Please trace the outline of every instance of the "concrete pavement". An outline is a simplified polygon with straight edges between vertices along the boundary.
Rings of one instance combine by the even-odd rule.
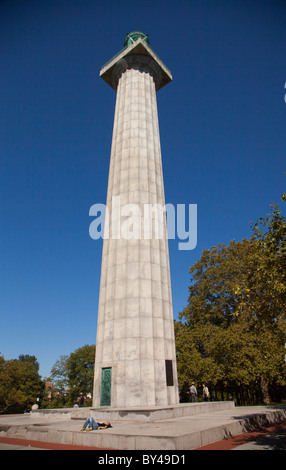
[[[253,438],[249,437],[245,443],[240,445],[233,448],[233,450],[260,450],[258,451],[265,450],[286,450],[286,429],[280,428],[273,432],[269,432],[265,435],[261,435],[253,439]]]
[[[274,424],[268,425],[254,431],[247,432],[234,436],[228,438],[199,448],[198,450],[270,450],[286,450],[286,420]]]

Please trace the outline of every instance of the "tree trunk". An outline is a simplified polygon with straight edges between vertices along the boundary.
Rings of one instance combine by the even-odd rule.
[[[267,405],[271,404],[271,400],[269,392],[268,385],[266,378],[264,375],[262,375],[260,381],[261,390],[262,394],[263,402],[266,406]]]

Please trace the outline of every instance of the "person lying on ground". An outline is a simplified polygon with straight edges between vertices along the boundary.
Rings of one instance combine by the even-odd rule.
[[[105,422],[96,422],[93,417],[88,417],[84,424],[82,429],[80,430],[82,431],[86,430],[88,431],[102,429],[106,429],[110,427],[112,427],[109,421]]]

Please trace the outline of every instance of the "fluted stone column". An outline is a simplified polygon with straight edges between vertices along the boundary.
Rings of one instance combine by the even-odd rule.
[[[159,237],[156,231],[156,213],[153,213],[152,230],[146,230],[146,215],[153,204],[165,205],[156,94],[156,90],[173,79],[170,73],[150,48],[143,33],[129,33],[136,40],[130,44],[101,70],[101,75],[117,92],[106,206],[110,215],[103,247],[97,334],[93,406],[130,407],[141,407],[174,404],[178,403],[178,390],[168,247],[165,213],[163,221],[163,229]]]

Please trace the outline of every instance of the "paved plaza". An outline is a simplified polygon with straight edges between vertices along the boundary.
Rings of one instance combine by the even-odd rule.
[[[82,432],[81,428],[84,420],[78,416],[73,418],[55,412],[49,417],[37,413],[30,415],[6,415],[0,417],[0,437],[26,439],[43,442],[47,442],[70,446],[74,445],[100,449],[135,450],[153,450],[172,451],[196,449],[247,432],[253,432],[267,426],[286,420],[286,406],[257,406],[255,407],[237,407],[204,413],[199,409],[200,413],[191,415],[157,420],[152,422],[119,420],[111,422],[112,428],[98,431]],[[84,411],[89,415],[90,411],[88,408]],[[98,415],[98,420],[102,419]]]

